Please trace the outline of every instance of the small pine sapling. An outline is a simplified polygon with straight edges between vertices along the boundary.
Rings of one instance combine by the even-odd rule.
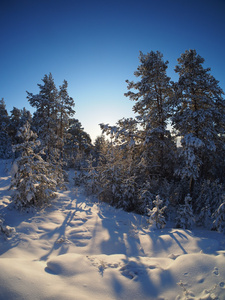
[[[95,161],[95,160],[91,155],[87,161],[88,166],[87,167],[86,171],[83,176],[83,183],[85,190],[88,195],[92,195],[97,194],[98,190],[97,185],[97,179],[98,175],[96,171],[96,167],[94,167]]]
[[[163,204],[163,200],[160,199],[159,195],[157,195],[155,200],[153,202],[154,205],[153,209],[149,209],[149,222],[152,227],[158,229],[164,228],[166,224],[165,217],[165,215],[164,214],[167,207],[168,206],[162,206]]]
[[[180,205],[177,212],[176,223],[176,227],[185,229],[189,229],[192,228],[195,222],[194,216],[191,203],[192,199],[189,193],[185,198],[185,202],[184,205]]]
[[[155,196],[151,193],[150,188],[150,184],[149,182],[145,182],[142,187],[138,190],[137,201],[138,208],[137,211],[138,213],[146,215],[150,212],[148,211],[153,208],[153,200]]]

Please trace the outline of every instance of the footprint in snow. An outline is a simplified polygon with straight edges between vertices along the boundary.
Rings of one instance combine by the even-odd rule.
[[[217,267],[215,267],[213,271],[213,275],[214,273],[217,277],[219,274],[219,272]]]
[[[137,279],[137,276],[143,274],[144,272],[143,268],[142,267],[137,265],[136,263],[131,261],[132,262],[128,262],[127,264],[120,268],[120,271],[122,275],[132,280],[133,279]]]

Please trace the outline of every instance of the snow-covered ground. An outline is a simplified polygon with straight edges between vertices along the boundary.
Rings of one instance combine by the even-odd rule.
[[[18,299],[29,300],[41,299],[68,300],[96,299],[100,300],[117,299],[225,299],[225,236],[216,232],[197,229],[192,231],[167,228],[160,230],[151,231],[146,221],[145,217],[115,209],[103,203],[99,203],[85,196],[80,189],[73,186],[71,180],[67,191],[59,192],[52,205],[44,210],[25,212],[16,211],[10,204],[10,176],[5,170],[5,162],[0,160],[0,215],[5,219],[4,224],[16,228],[8,237],[0,233],[0,300]]]

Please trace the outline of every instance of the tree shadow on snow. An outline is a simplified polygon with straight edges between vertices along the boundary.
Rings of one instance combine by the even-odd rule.
[[[40,239],[44,239],[49,240],[53,238],[54,236],[54,242],[52,245],[52,246],[48,252],[39,259],[42,260],[46,261],[52,253],[53,251],[58,249],[61,247],[59,254],[60,255],[67,253],[68,249],[68,245],[63,243],[67,240],[66,239],[65,235],[67,226],[69,226],[70,222],[72,221],[75,214],[75,211],[69,211],[64,220],[62,224],[54,229],[49,231],[45,233],[40,236]]]
[[[54,241],[50,250],[44,255],[39,259],[46,261],[54,250],[59,250],[58,255],[62,255],[67,253],[71,244],[75,244],[77,246],[83,246],[80,234],[79,229],[88,219],[92,213],[91,210],[92,203],[88,204],[84,201],[83,197],[79,197],[79,194],[75,199],[73,190],[66,193],[66,200],[64,196],[61,197],[63,203],[60,208],[63,213],[66,214],[64,220],[60,226],[56,226],[53,230],[48,229],[44,229],[46,232],[41,235],[40,239],[50,240],[53,239]],[[70,233],[74,231],[72,230],[76,230],[73,235]],[[58,206],[58,204],[55,205]]]
[[[115,214],[104,213],[102,210],[98,215],[102,220],[102,227],[108,231],[109,239],[105,240],[101,243],[101,253],[106,255],[119,254],[124,254],[128,256],[133,256],[144,255],[141,245],[139,237],[137,233],[137,228],[135,224],[136,222],[135,217],[130,213],[129,218],[125,219],[119,217]],[[118,210],[119,215],[121,210]]]

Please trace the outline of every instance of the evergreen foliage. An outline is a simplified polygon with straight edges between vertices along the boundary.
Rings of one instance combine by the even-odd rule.
[[[163,200],[161,200],[159,195],[157,195],[155,200],[153,200],[153,205],[154,205],[153,209],[149,209],[149,222],[152,227],[155,228],[159,229],[164,228],[165,224],[166,226],[165,215],[165,211],[167,207],[168,206],[163,206],[162,208],[163,202]]]
[[[47,162],[43,160],[40,153],[35,153],[35,149],[40,143],[36,140],[37,136],[30,128],[30,124],[27,122],[24,126],[19,129],[17,136],[23,140],[23,142],[14,146],[14,150],[19,152],[21,156],[14,161],[12,173],[11,188],[14,192],[12,198],[17,208],[27,207],[32,205],[36,206],[40,206],[47,202],[54,197],[54,192],[56,189],[56,182],[53,178],[54,174],[51,174],[51,165]]]
[[[63,152],[64,144],[66,139],[67,133],[70,123],[70,119],[75,113],[74,109],[73,108],[75,105],[73,98],[68,95],[68,90],[67,92],[68,84],[66,80],[65,79],[61,87],[60,85],[59,96],[58,110],[59,112],[59,134],[58,142],[60,151],[60,155],[61,159],[63,156]]]
[[[132,109],[137,115],[137,120],[141,130],[138,130],[138,136],[141,140],[141,151],[140,156],[144,162],[145,169],[144,171],[146,175],[154,174],[158,176],[163,177],[173,174],[173,163],[174,143],[171,137],[171,133],[167,128],[167,123],[171,115],[171,107],[170,100],[172,93],[170,82],[170,78],[167,76],[166,71],[168,67],[168,61],[164,62],[163,59],[163,55],[158,51],[154,52],[152,51],[144,55],[141,51],[139,58],[141,64],[138,67],[134,75],[141,79],[135,83],[127,80],[129,91],[124,95],[136,102]],[[137,89],[137,92],[132,91]]]
[[[224,168],[224,146],[225,104],[222,97],[223,93],[222,89],[219,87],[218,82],[209,72],[210,68],[203,68],[204,59],[193,50],[189,50],[182,54],[178,60],[178,64],[175,69],[179,76],[179,80],[174,86],[175,93],[174,102],[174,113],[172,117],[172,123],[178,134],[182,137],[181,142],[182,146],[180,152],[182,156],[182,164],[178,165],[177,173],[183,178],[187,178],[190,182],[190,192],[193,197],[194,184],[200,178],[215,180],[218,176],[217,171],[219,168],[218,162],[220,162],[220,168]]]
[[[218,208],[213,215],[214,220],[213,223],[213,227],[220,232],[224,233],[225,235],[225,197],[223,194],[223,201],[219,206]]]
[[[195,223],[194,213],[193,212],[191,202],[192,204],[192,199],[189,193],[185,198],[184,200],[184,204],[179,206],[177,210],[176,225],[179,228],[187,229],[191,229]]]
[[[4,99],[2,98],[0,101],[0,144],[0,158],[10,158],[12,155],[12,142],[10,137],[9,136],[9,130],[8,130],[10,122],[10,118],[9,118]]]
[[[38,94],[34,95],[31,93],[27,92],[27,97],[29,102],[31,106],[36,108],[33,118],[33,125],[35,132],[37,132],[38,136],[42,143],[42,147],[46,149],[46,154],[49,159],[52,154],[54,148],[55,149],[58,144],[58,140],[59,138],[58,134],[59,128],[59,124],[57,119],[58,113],[58,92],[56,87],[51,72],[49,75],[45,75],[42,80],[44,84],[38,84],[40,90]]]
[[[20,123],[22,112],[21,114],[21,110],[15,107],[14,106],[12,111],[11,111],[9,127],[8,126],[8,131],[10,138],[11,136],[12,143],[13,145],[17,143],[18,141],[18,139],[17,132],[20,127]]]
[[[69,126],[66,133],[66,136],[64,148],[64,157],[70,167],[81,167],[82,164],[89,155],[91,151],[92,146],[91,145],[91,140],[90,136],[84,131],[84,129],[78,119],[72,118],[69,121]]]

